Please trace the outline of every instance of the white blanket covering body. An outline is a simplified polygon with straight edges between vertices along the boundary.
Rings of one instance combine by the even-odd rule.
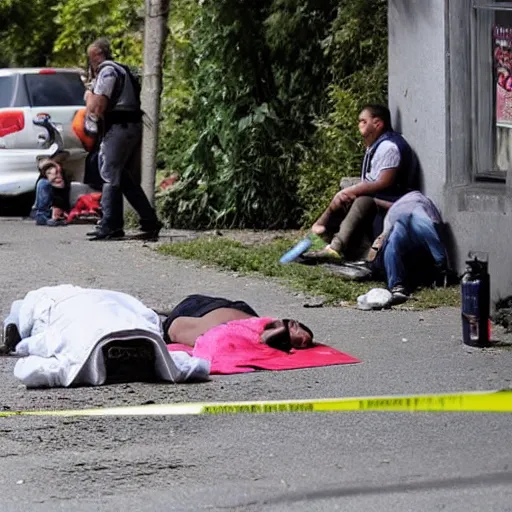
[[[194,358],[183,352],[169,353],[162,337],[161,323],[158,315],[135,298],[120,292],[97,289],[87,289],[71,285],[60,285],[42,288],[28,293],[23,300],[18,315],[18,325],[22,339],[16,348],[16,355],[22,356],[15,366],[13,374],[28,387],[53,387],[85,384],[100,385],[106,381],[106,372],[101,348],[109,341],[123,339],[143,338],[152,342],[156,356],[155,371],[160,379],[173,382],[207,380],[209,372],[209,363],[203,359]]]

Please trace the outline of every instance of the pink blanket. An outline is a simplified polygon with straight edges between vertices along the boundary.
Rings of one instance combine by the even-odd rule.
[[[293,350],[288,353],[272,348],[260,341],[260,335],[267,324],[276,319],[268,318],[253,318],[232,321],[215,327],[198,338],[194,348],[175,343],[167,345],[170,351],[185,351],[194,356],[208,360],[211,364],[211,374],[232,374],[250,372],[258,370],[284,370],[354,363],[360,362],[358,359],[327,346],[318,344],[311,348],[299,350]]]

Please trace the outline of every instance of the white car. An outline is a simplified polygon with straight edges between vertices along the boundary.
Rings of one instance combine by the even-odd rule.
[[[76,69],[24,68],[0,69],[0,199],[34,192],[38,176],[37,159],[52,154],[52,148],[42,149],[49,134],[44,127],[36,125],[32,122],[43,114],[48,114],[62,137],[64,148],[70,154],[65,166],[73,181],[83,181],[86,153],[81,142],[72,131],[72,122],[78,110],[84,108],[84,96],[85,88],[80,75],[80,71]]]

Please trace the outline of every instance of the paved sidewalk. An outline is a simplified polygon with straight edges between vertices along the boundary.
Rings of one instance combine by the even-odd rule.
[[[349,413],[280,416],[89,419],[0,418],[2,511],[27,510],[191,510],[298,510],[396,510],[512,510],[512,450],[510,441],[511,415]],[[363,364],[284,372],[268,372],[213,378],[210,383],[178,386],[138,384],[76,389],[27,390],[13,378],[14,358],[0,358],[0,404],[15,409],[62,408],[190,401],[325,397],[509,388],[512,377],[512,351],[505,349],[482,350],[465,348],[460,341],[460,311],[449,308],[420,312],[364,312],[349,308],[303,308],[305,300],[267,279],[238,276],[159,255],[152,245],[136,241],[88,242],[84,236],[91,226],[37,227],[30,221],[0,218],[0,314],[4,316],[13,300],[40,286],[66,283],[124,291],[139,298],[150,307],[168,308],[190,293],[199,292],[247,300],[259,313],[299,318],[314,330],[316,338],[362,359]],[[188,233],[170,231],[166,236]]]

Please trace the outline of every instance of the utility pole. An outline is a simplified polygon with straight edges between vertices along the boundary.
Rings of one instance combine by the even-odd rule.
[[[162,73],[163,59],[168,33],[167,23],[170,6],[170,0],[145,0],[144,50],[143,65],[143,79],[141,97],[142,108],[145,113],[143,134],[142,151],[141,183],[144,190],[151,203],[154,204],[157,147],[158,147],[159,119],[160,104],[162,87]]]

